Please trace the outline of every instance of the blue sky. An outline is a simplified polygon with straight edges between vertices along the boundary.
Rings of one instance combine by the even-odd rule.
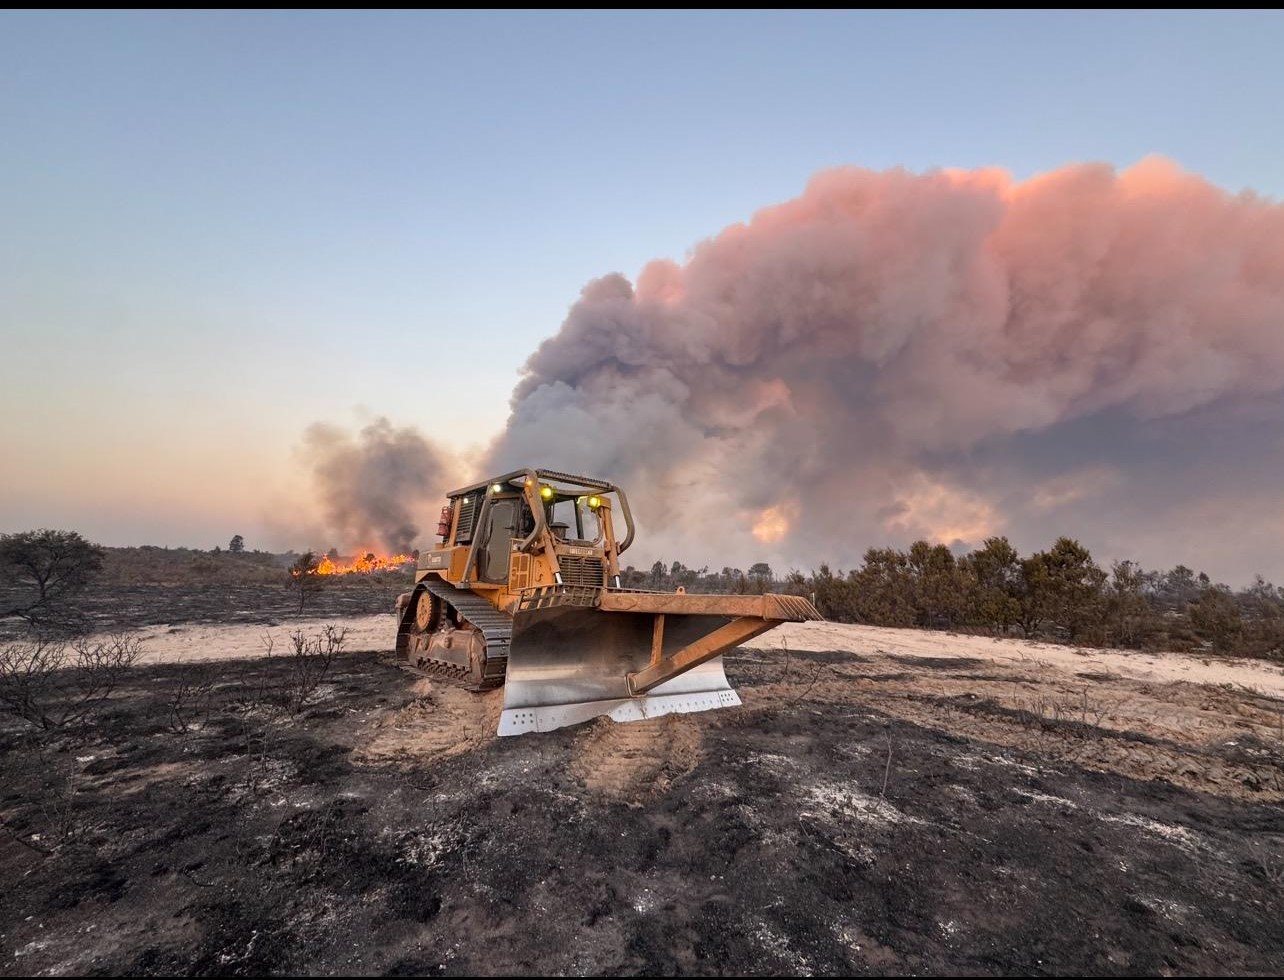
[[[0,454],[9,473],[0,490],[0,531],[41,524],[79,527],[106,543],[216,544],[238,531],[285,546],[262,502],[294,480],[293,449],[308,422],[385,414],[460,450],[479,447],[502,426],[518,368],[540,340],[554,332],[585,281],[613,270],[632,276],[652,257],[673,257],[762,206],[797,195],[811,173],[828,166],[1002,167],[1021,177],[1083,159],[1125,164],[1158,152],[1226,187],[1283,196],[1284,16],[1258,13],[448,14],[338,13],[76,14],[0,13]]]

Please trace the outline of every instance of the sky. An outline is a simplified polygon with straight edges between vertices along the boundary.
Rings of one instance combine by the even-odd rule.
[[[355,429],[384,417],[477,466],[503,430],[523,364],[560,327],[588,281],[614,272],[633,279],[654,259],[687,260],[695,247],[767,206],[797,198],[826,167],[1003,169],[1017,182],[1083,161],[1126,168],[1156,153],[1232,194],[1248,189],[1277,202],[1284,194],[1284,128],[1277,125],[1284,88],[1284,16],[1267,13],[419,13],[0,13],[0,531],[70,526],[105,544],[220,545],[239,532],[253,548],[309,547],[324,530],[308,522],[307,430],[316,422]],[[1231,539],[1205,566],[1233,582],[1284,569]],[[1146,565],[1201,562],[1151,529],[1126,543]],[[1083,527],[1047,528],[1110,544],[1085,511]],[[865,546],[855,541],[832,561],[850,567]],[[721,564],[709,546],[691,548],[694,560]]]

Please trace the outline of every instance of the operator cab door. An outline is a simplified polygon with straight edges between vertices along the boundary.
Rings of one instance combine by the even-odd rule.
[[[491,583],[503,583],[508,580],[512,540],[516,522],[518,500],[510,498],[493,500],[490,507],[484,549],[480,556],[481,580]]]

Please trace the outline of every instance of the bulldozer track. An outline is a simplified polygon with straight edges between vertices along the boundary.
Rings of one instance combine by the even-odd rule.
[[[512,633],[512,618],[473,592],[457,588],[443,581],[432,578],[426,578],[418,584],[450,606],[465,620],[481,631],[486,642],[486,659],[483,681],[477,690],[488,690],[502,685],[505,678]],[[407,665],[409,669],[430,676],[446,676],[463,681],[469,681],[471,676],[469,669],[441,661],[429,659],[422,669]]]
[[[404,671],[419,677],[439,678],[444,677],[465,684],[469,684],[471,680],[470,671],[459,666],[427,658],[422,666],[413,665],[403,660],[399,660],[397,665]],[[491,685],[481,688],[482,691],[499,685]]]

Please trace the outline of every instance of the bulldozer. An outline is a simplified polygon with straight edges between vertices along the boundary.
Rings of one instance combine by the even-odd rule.
[[[542,468],[515,471],[450,492],[436,530],[441,543],[419,554],[414,589],[397,598],[397,652],[411,669],[452,676],[476,692],[504,686],[504,704],[497,733],[502,736],[554,730],[605,715],[621,722],[740,705],[723,671],[722,653],[782,623],[822,619],[810,601],[802,597],[776,594],[726,595],[647,591],[621,587],[619,557],[634,541],[635,527],[624,490],[607,481]],[[617,520],[623,524],[624,538],[617,537]]]

